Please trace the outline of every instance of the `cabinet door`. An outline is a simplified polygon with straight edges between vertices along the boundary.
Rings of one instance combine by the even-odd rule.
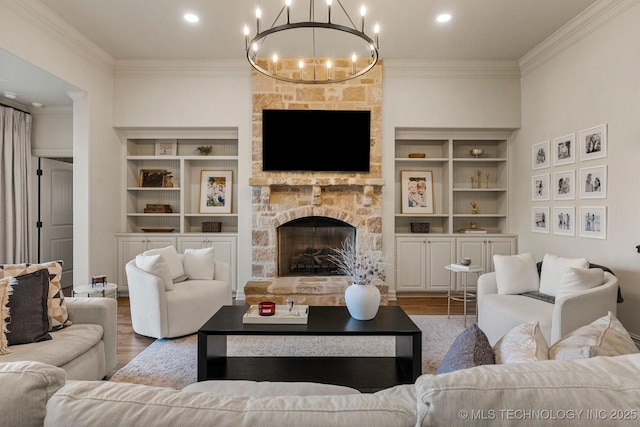
[[[485,271],[488,272],[494,271],[493,259],[493,255],[512,255],[516,254],[516,238],[492,238],[487,239],[487,260],[486,264]]]
[[[425,238],[398,237],[396,240],[396,289],[399,291],[421,291],[426,289],[425,282],[426,261],[425,244]]]
[[[457,251],[456,255],[458,260],[462,258],[470,258],[473,266],[474,265],[480,266],[487,270],[487,247],[485,238],[457,238]],[[477,274],[467,274],[467,290],[475,290],[477,282]],[[457,273],[456,276],[456,290],[462,290],[463,286],[462,279],[462,274]]]
[[[450,278],[449,271],[444,268],[455,261],[455,243],[454,239],[448,238],[428,238],[426,246],[426,261],[427,265],[426,270],[426,289],[436,291],[448,291]]]
[[[184,253],[185,249],[199,249],[211,246],[207,244],[207,238],[203,236],[194,236],[192,237],[179,237],[177,240],[177,251],[180,253]]]

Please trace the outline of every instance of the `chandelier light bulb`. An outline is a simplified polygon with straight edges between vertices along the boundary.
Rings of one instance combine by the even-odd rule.
[[[378,36],[380,29],[379,25],[377,22],[374,26],[375,42],[376,48],[379,48],[379,41]]]
[[[304,65],[304,61],[303,60],[299,60],[298,64],[300,69],[303,69]]]
[[[352,65],[352,74],[355,74],[356,72],[356,65],[357,57],[355,53],[353,53],[351,57]]]
[[[287,7],[290,7],[292,3],[292,0],[285,0],[285,3]]]
[[[247,25],[244,25],[243,31],[245,38],[245,52],[248,48],[249,38],[249,29]]]
[[[274,54],[272,58],[272,60],[275,64],[276,62],[277,64],[278,58],[277,54]]]
[[[327,60],[327,61],[326,65],[329,70],[332,66],[332,64],[331,60]]]
[[[257,7],[255,12],[256,18],[256,23],[257,33],[260,33],[260,20],[262,13],[259,7]]]
[[[364,33],[365,19],[366,12],[366,8],[363,4],[360,9],[360,13],[362,18],[361,21],[361,32]]]
[[[292,3],[292,0],[287,0],[285,1],[287,20],[287,24],[291,23],[290,22],[290,7]]]
[[[257,43],[253,43],[252,48],[252,49],[255,55],[256,52],[257,54],[258,49],[258,45]]]

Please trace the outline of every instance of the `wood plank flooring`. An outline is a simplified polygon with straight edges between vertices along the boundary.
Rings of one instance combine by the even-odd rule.
[[[148,346],[155,341],[155,339],[139,335],[134,332],[131,323],[130,307],[128,297],[118,297],[118,340],[117,361],[118,367],[124,366]],[[401,306],[406,313],[412,315],[447,315],[447,300],[446,295],[435,294],[427,296],[422,295],[416,296],[399,296],[397,301],[390,302],[390,304]],[[457,301],[452,301],[451,310],[451,314],[463,314],[463,308],[462,303]],[[244,304],[244,302],[237,302],[234,304]],[[471,311],[473,314],[473,307]]]

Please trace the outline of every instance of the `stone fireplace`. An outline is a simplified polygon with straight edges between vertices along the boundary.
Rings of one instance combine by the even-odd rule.
[[[246,304],[254,304],[267,300],[282,304],[290,297],[298,304],[321,305],[344,305],[344,290],[350,283],[350,278],[333,274],[331,266],[323,262],[327,247],[339,247],[344,238],[354,235],[357,248],[382,251],[381,109],[381,96],[382,66],[380,62],[373,70],[360,78],[334,84],[293,84],[272,79],[254,71],[252,79],[253,91],[253,149],[251,185],[252,189],[252,279],[244,287]],[[266,109],[324,109],[371,110],[370,172],[366,173],[276,172],[262,172],[262,111]],[[288,228],[294,228],[306,222],[310,230],[292,232],[307,235],[312,243],[295,243],[293,247],[281,239]],[[315,147],[305,147],[303,136],[299,154],[312,155]],[[330,226],[337,228],[328,234],[313,235],[317,229]],[[388,302],[388,288],[381,283],[382,305]],[[350,60],[344,60],[343,73],[351,69]],[[295,61],[290,61],[290,67],[296,67]],[[337,68],[341,62],[336,61]]]

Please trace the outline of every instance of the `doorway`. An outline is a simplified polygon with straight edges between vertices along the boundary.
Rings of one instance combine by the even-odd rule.
[[[36,243],[35,247],[37,262],[44,262],[58,260],[63,260],[63,270],[61,280],[62,287],[70,289],[73,285],[73,160],[69,158],[37,158],[36,163],[37,182],[36,223]]]

